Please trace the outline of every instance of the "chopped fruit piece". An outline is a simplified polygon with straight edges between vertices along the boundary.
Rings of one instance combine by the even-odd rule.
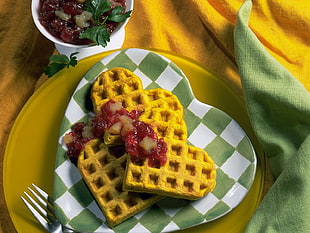
[[[140,140],[139,146],[143,149],[148,153],[155,149],[156,149],[157,145],[157,142],[153,139],[147,136],[143,138],[141,142]]]

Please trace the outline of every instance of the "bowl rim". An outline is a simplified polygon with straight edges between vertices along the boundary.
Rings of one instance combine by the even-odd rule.
[[[41,34],[54,43],[61,45],[65,47],[76,48],[85,48],[95,46],[91,44],[85,45],[78,45],[67,43],[58,38],[54,36],[49,32],[47,30],[39,21],[39,6],[40,0],[32,0],[31,5],[31,12],[34,23]],[[111,33],[110,37],[110,41],[114,39],[113,38],[117,37],[118,33],[125,27],[128,22],[130,18],[130,17],[125,20],[125,21],[118,25],[118,27]],[[126,11],[132,11],[133,9],[134,4],[134,0],[125,0],[126,2]]]

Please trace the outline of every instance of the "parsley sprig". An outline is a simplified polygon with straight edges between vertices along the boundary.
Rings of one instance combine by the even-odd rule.
[[[65,68],[69,68],[70,66],[75,67],[77,64],[78,63],[77,58],[75,55],[79,53],[77,52],[70,54],[70,56],[68,58],[67,56],[63,54],[57,55],[51,55],[49,59],[50,63],[44,70],[44,75],[45,73],[48,77],[49,78],[51,77],[61,70]]]
[[[80,34],[80,39],[88,38],[93,41],[96,45],[100,45],[106,48],[108,42],[110,42],[110,34],[105,24],[108,20],[111,21],[120,23],[125,21],[131,15],[131,11],[124,12],[124,7],[118,6],[114,7],[111,11],[111,5],[110,1],[106,0],[87,0],[84,5],[84,9],[92,13],[94,21],[96,22],[97,26],[90,27]],[[102,15],[107,12],[111,12],[108,14],[102,19]]]

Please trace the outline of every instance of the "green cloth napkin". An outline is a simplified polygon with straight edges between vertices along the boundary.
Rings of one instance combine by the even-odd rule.
[[[260,232],[268,233],[272,232],[291,233],[310,232],[310,93],[280,64],[268,53],[248,26],[249,19],[252,6],[252,1],[246,0],[239,10],[234,36],[235,40],[235,52],[240,74],[249,116],[254,130],[270,162],[273,173],[276,179],[273,185],[259,206],[247,227],[246,232]]]

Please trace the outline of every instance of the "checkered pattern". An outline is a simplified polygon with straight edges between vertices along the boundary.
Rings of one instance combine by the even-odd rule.
[[[183,73],[176,65],[166,58],[156,53],[140,49],[125,49],[114,53],[104,58],[92,67],[82,79],[72,97],[65,114],[61,129],[57,153],[54,177],[54,193],[56,213],[62,223],[76,230],[90,232],[153,232],[166,232],[173,231],[214,220],[228,213],[242,201],[250,188],[254,179],[256,168],[256,156],[250,141],[239,125],[228,115],[215,107],[204,104],[195,99],[187,79]],[[217,187],[205,197],[195,201],[188,201],[180,199],[166,198],[160,201],[149,208],[111,229],[106,225],[104,217],[82,178],[77,168],[66,158],[66,148],[62,141],[62,136],[69,131],[72,124],[78,121],[85,121],[91,113],[92,106],[89,97],[91,84],[98,74],[113,67],[123,67],[132,71],[141,78],[145,89],[162,88],[170,91],[178,97],[185,110],[184,117],[188,130],[188,144],[205,149],[217,165]],[[156,218],[156,224],[153,223]]]

